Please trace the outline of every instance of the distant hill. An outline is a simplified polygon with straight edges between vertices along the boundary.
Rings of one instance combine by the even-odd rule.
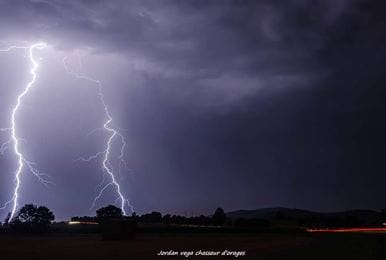
[[[338,212],[327,212],[329,213],[316,212],[293,208],[275,207],[273,208],[265,208],[253,210],[242,210],[234,211],[226,213],[227,217],[234,219],[240,218],[249,219],[257,218],[258,219],[273,219],[277,218],[296,219],[301,219],[313,217],[318,218],[322,217],[327,218],[339,218],[354,217],[358,219],[364,223],[378,223],[382,222],[382,215],[380,212],[372,210],[353,210]]]

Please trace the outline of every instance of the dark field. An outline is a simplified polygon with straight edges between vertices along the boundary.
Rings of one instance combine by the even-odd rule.
[[[178,251],[218,251],[228,250],[233,251],[246,251],[246,256],[241,256],[237,258],[233,256],[222,257],[210,256],[205,257],[191,256],[187,259],[350,259],[361,259],[365,260],[380,259],[386,259],[385,250],[386,235],[378,234],[308,234],[303,234],[139,234],[135,240],[127,241],[101,241],[99,234],[88,234],[84,235],[76,234],[36,235],[26,236],[0,234],[0,251],[1,259],[107,259],[186,259],[184,256],[156,256],[160,250],[167,251],[171,250]]]

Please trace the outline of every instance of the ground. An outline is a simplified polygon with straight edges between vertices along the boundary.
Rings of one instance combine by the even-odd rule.
[[[111,259],[115,260],[126,259],[259,259],[342,259],[361,259],[370,260],[386,259],[385,250],[386,236],[381,234],[308,234],[303,234],[139,234],[135,240],[125,241],[102,241],[98,234],[89,234],[85,235],[75,234],[36,235],[26,236],[0,234],[0,253],[1,259],[45,260],[50,259],[60,260],[65,259],[91,259],[95,260],[104,259]],[[161,251],[169,251],[170,249],[176,252],[189,251],[246,251],[246,255],[237,257],[231,256],[224,257],[209,256],[205,257],[191,256],[187,258],[183,256],[156,256]]]

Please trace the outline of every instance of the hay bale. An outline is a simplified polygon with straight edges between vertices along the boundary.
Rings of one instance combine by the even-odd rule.
[[[125,240],[134,239],[136,235],[137,223],[137,222],[133,220],[117,219],[110,219],[104,221],[100,223],[101,230],[102,240]]]

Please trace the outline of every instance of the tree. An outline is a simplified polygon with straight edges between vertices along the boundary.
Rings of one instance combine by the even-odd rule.
[[[94,222],[96,221],[96,217],[88,216],[79,217],[81,216],[74,216],[76,217],[72,217],[71,220],[72,221],[88,222]]]
[[[219,226],[224,225],[224,224],[226,220],[226,215],[223,209],[221,208],[217,208],[212,218],[212,220],[213,224]]]
[[[37,206],[32,204],[28,204],[23,207],[20,210],[16,217],[20,222],[25,223],[29,223],[41,225],[47,225],[51,223],[55,218],[54,214],[46,207],[44,206]]]
[[[140,217],[140,221],[146,223],[161,223],[162,221],[162,214],[159,212],[157,212],[153,211],[153,212],[146,214],[145,214]]]
[[[121,218],[123,215],[123,213],[121,209],[113,205],[109,205],[105,207],[103,207],[101,208],[96,211],[97,217],[98,219],[103,220],[109,219],[112,218]]]
[[[37,206],[33,204],[27,204],[21,208],[18,213],[10,222],[10,226],[20,231],[28,231],[33,232],[38,231],[42,231],[46,230],[51,223],[55,218],[54,214],[45,206]]]
[[[162,219],[164,224],[170,224],[171,222],[171,216],[172,215],[168,214],[162,217],[164,218]]]
[[[37,210],[37,206],[32,204],[28,204],[21,208],[16,218],[20,220],[20,222],[25,223],[31,223],[36,221],[34,221],[36,217],[36,215],[35,217]]]

